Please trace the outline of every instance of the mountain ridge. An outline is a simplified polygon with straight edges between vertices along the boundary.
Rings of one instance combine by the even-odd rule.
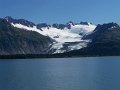
[[[48,36],[56,41],[56,44],[55,42],[51,49],[55,49],[55,52],[53,53],[60,53],[67,52],[73,50],[82,48],[86,46],[88,41],[86,40],[82,40],[83,35],[87,34],[88,33],[89,33],[94,30],[96,26],[90,23],[86,22],[74,23],[71,21],[67,22],[69,23],[63,24],[54,24],[50,25],[46,23],[37,24],[33,24],[31,27],[31,23],[33,23],[26,20],[23,21],[23,18],[21,23],[21,19],[13,19],[13,17],[11,21],[11,17],[7,17],[7,18],[4,19],[8,21],[7,22],[11,23],[12,26],[17,28],[24,29],[30,31],[35,31],[45,36]],[[75,42],[80,42],[76,44]]]
[[[57,57],[61,57],[60,56],[64,57],[69,56],[94,55],[120,55],[120,26],[116,23],[107,23],[100,25],[99,23],[97,26],[91,23],[86,22],[74,23],[71,21],[65,24],[54,24],[50,25],[46,23],[35,24],[32,22],[27,20],[21,19],[14,19],[11,17],[0,18],[0,31],[1,35],[0,40],[0,55],[10,55],[11,51],[12,53],[12,55],[17,54],[24,54],[37,55],[44,54],[49,56],[50,55]]]
[[[48,50],[50,46],[51,44],[52,46],[53,41],[52,39],[46,36],[41,35],[36,32],[30,31],[28,31],[21,29],[13,27],[10,23],[3,19],[0,19],[0,55],[6,55],[21,54],[44,54],[49,53],[49,50]]]

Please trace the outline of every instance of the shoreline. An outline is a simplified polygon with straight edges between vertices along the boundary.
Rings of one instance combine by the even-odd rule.
[[[66,56],[62,54],[63,55],[55,55],[57,54],[53,55],[55,54],[50,55],[49,53],[49,55],[47,54],[48,55],[42,54],[25,54],[27,55],[23,54],[18,54],[14,55],[0,55],[0,60],[3,59],[38,59],[45,58],[49,59],[50,58],[83,58],[96,57],[119,57],[120,55],[75,55],[77,56],[73,55],[75,56],[70,56],[66,55]]]

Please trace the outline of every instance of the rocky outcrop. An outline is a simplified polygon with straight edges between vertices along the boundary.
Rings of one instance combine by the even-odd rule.
[[[53,42],[53,41],[50,37],[46,36],[44,36],[38,33],[33,31],[29,31],[16,28],[12,26],[11,25],[10,23],[3,19],[0,19],[0,55],[19,54],[44,54],[48,53],[46,54],[50,53],[50,50],[49,50]]]

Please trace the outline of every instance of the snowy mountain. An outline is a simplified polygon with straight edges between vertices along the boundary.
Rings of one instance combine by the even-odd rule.
[[[20,54],[18,55],[25,54],[23,55],[30,54],[49,54],[50,52],[50,48],[52,45],[54,41],[54,40],[47,36],[42,35],[36,32],[26,30],[17,28],[12,26],[11,24],[4,19],[0,19],[0,56],[3,55],[14,55],[18,54],[16,55]]]
[[[84,36],[83,40],[84,39],[90,39],[91,41],[92,42],[88,43],[87,47],[81,49],[68,52],[66,55],[73,56],[115,56],[119,55],[120,57],[120,25],[116,23],[112,22],[113,23],[105,23],[101,25],[100,24],[98,25],[97,26],[95,30],[91,34]]]
[[[71,21],[65,24],[56,24],[50,25],[45,23],[35,24],[32,22],[22,19],[14,19],[10,17],[5,17],[7,18],[0,18],[0,58],[30,58],[37,57],[35,58],[45,57],[43,58],[50,57],[62,57],[81,56],[96,56],[115,55],[120,55],[120,26],[116,23],[105,23],[102,25],[98,24],[97,27],[94,25],[90,23],[86,22],[74,23]]]
[[[97,26],[87,22],[74,23],[71,21],[65,24],[57,24],[49,25],[45,23],[35,24],[32,22],[22,19],[13,19],[13,18],[8,16],[8,17],[3,18],[8,22],[11,23],[12,26],[17,28],[26,30],[30,31],[34,31],[42,35],[47,36],[48,36],[54,40],[52,47],[50,48],[52,51],[52,53],[59,53],[68,52],[68,51],[80,49],[87,46],[87,43],[91,41],[89,40],[82,40],[83,36],[87,35],[93,32],[93,31],[96,27]]]

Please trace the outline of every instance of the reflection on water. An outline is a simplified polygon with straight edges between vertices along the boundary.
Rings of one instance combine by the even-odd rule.
[[[0,90],[119,90],[120,88],[120,63],[120,57],[98,57],[92,58],[88,57],[90,58],[74,58],[54,59],[36,59],[16,60],[0,60]]]

